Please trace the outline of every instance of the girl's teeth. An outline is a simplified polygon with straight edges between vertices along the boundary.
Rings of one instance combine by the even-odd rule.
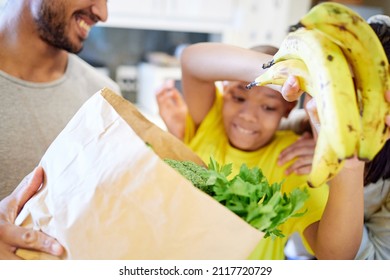
[[[248,134],[253,134],[253,131],[245,129],[241,127],[237,126],[237,128],[241,133]]]

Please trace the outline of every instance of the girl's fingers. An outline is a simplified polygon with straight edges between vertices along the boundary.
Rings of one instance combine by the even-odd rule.
[[[303,92],[300,88],[299,82],[297,78],[294,76],[289,76],[286,81],[282,87],[281,92],[285,100],[290,101],[295,101],[299,99],[299,98],[303,93]]]

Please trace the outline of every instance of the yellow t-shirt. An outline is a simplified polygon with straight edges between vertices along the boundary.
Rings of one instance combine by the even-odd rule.
[[[282,186],[282,191],[288,193],[298,187],[307,187],[306,180],[306,176],[300,176],[293,174],[286,176],[284,173],[291,162],[279,167],[277,160],[281,151],[296,141],[298,136],[291,131],[277,131],[273,141],[266,146],[256,151],[250,152],[242,151],[231,146],[225,133],[222,117],[222,107],[223,103],[222,94],[217,91],[217,97],[214,105],[196,132],[193,121],[187,117],[186,130],[184,142],[208,164],[211,154],[221,164],[233,163],[233,175],[237,174],[241,165],[245,162],[249,169],[256,166],[260,168],[270,184],[275,182],[279,183],[285,180]],[[299,232],[303,238],[303,232],[306,227],[314,222],[320,220],[325,207],[328,195],[328,186],[313,189],[308,187],[310,197],[307,200],[303,209],[307,209],[307,213],[301,217],[289,219],[279,228],[286,237],[272,239],[271,237],[263,238],[253,252],[249,257],[251,259],[284,259],[284,248],[288,238],[293,232]],[[312,251],[304,239],[305,245],[310,252]]]

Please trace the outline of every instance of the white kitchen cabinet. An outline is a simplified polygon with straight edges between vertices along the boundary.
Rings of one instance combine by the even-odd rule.
[[[259,44],[269,44],[278,45],[285,36],[289,25],[294,23],[304,14],[308,11],[311,5],[312,0],[192,0],[108,0],[108,7],[109,16],[107,22],[98,24],[102,26],[135,29],[160,30],[205,33],[209,33],[212,40],[248,47]],[[0,12],[2,7],[7,0],[0,0]]]
[[[234,11],[235,6],[237,1],[233,0],[198,0],[194,1],[172,0],[167,0],[166,10],[166,14],[169,18],[187,20],[203,21],[216,22],[228,22],[233,19]]]
[[[109,21],[117,17],[121,18],[130,17],[135,17],[137,18],[158,16],[162,16],[165,4],[165,0],[141,0],[143,1],[137,0],[111,0],[107,2],[108,7],[109,17]]]
[[[311,0],[192,0],[108,0],[109,20],[102,26],[141,29],[147,29],[205,33],[210,33],[212,40],[248,47],[258,44],[269,44],[278,45],[285,36],[289,25],[295,22],[308,11],[311,5]]]
[[[289,26],[298,22],[299,18],[306,14],[311,6],[311,0],[253,0],[246,0],[241,2],[236,17],[236,21],[225,35],[223,41],[236,44],[246,47],[250,47],[261,44],[270,44],[275,46],[279,46],[281,42],[287,34]]]
[[[232,19],[235,6],[238,0],[141,0],[109,0],[108,5],[109,17],[107,22],[101,25],[111,27],[162,30],[209,33],[222,33]]]
[[[0,0],[0,13],[3,7],[7,1],[8,0]]]

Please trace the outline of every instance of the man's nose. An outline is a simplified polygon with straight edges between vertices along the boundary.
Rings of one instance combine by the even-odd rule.
[[[97,17],[99,21],[105,22],[106,21],[108,17],[107,0],[97,0],[92,6],[91,10],[93,14]]]

